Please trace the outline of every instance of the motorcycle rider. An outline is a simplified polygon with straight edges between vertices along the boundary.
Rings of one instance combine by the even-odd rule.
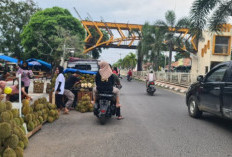
[[[107,62],[103,61],[99,63],[99,71],[96,75],[95,82],[96,82],[96,86],[93,90],[93,99],[94,99],[92,103],[95,104],[96,100],[96,92],[100,92],[98,93],[105,92],[113,92],[116,96],[116,115],[118,120],[124,119],[122,118],[120,111],[120,107],[121,105],[119,101],[119,89],[115,87],[114,88],[115,82],[115,81],[112,70]]]
[[[127,79],[128,81],[130,76],[132,79],[132,70],[130,68],[127,74]]]
[[[151,82],[155,81],[155,72],[154,74],[152,70],[150,70],[150,71],[146,78],[146,87],[148,87],[148,82]]]
[[[112,70],[113,74],[112,75],[114,76],[116,88],[118,85],[120,88],[121,84],[119,78],[117,75],[117,74],[114,73],[114,69],[112,67],[110,63],[109,65]]]

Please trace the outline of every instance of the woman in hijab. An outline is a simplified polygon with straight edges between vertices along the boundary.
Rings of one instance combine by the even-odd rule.
[[[28,68],[28,64],[27,62],[23,62],[22,66],[20,67],[19,68],[17,74],[21,74],[21,78],[22,82],[24,82],[25,91],[28,95],[28,92],[30,84],[30,80],[33,76],[33,74],[32,70],[29,70]]]
[[[63,67],[59,66],[56,68],[56,72],[58,73],[57,79],[56,77],[55,88],[55,102],[59,111],[60,111],[60,107],[61,109],[64,105],[63,102],[63,98],[65,83],[65,78],[63,74]],[[64,113],[68,113],[68,109],[66,108],[65,107]]]
[[[116,96],[116,105],[117,109],[116,112],[116,116],[117,116],[119,120],[123,118],[121,115],[120,110],[120,105],[121,107],[119,100],[119,89],[115,87],[114,88],[115,82],[115,81],[112,70],[110,66],[107,62],[103,61],[99,63],[99,67],[100,67],[99,71],[96,75],[95,81],[96,83],[96,88],[93,89],[93,94],[94,99],[93,104],[95,104],[96,98],[96,92],[113,92]]]

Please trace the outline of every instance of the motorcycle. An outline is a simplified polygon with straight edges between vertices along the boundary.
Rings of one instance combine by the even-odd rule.
[[[147,93],[151,95],[155,95],[154,94],[156,90],[154,81],[149,81],[147,87]]]
[[[98,93],[97,95],[97,99],[96,103],[94,107],[94,115],[99,119],[101,124],[104,125],[106,123],[107,119],[111,118],[112,116],[116,114],[116,96],[112,93]]]
[[[132,80],[132,76],[127,75],[127,81],[130,82]]]

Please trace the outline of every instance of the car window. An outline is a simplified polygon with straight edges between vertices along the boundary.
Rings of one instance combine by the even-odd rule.
[[[228,66],[224,66],[220,67],[212,72],[212,73],[208,75],[210,76],[207,76],[206,82],[219,82],[223,81],[224,76],[226,71],[228,68]]]
[[[228,69],[226,74],[224,78],[225,82],[232,82],[232,67]]]

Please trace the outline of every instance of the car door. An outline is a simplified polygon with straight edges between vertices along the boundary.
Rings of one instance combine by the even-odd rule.
[[[199,93],[199,102],[202,109],[212,113],[219,114],[220,114],[221,99],[220,96],[225,82],[223,81],[224,79],[225,74],[228,68],[228,64],[222,64],[211,71],[207,74],[203,82],[201,83]]]
[[[223,115],[229,118],[232,118],[232,65],[230,65],[230,69],[229,67],[227,74],[225,78],[225,84],[222,91],[222,111]]]

